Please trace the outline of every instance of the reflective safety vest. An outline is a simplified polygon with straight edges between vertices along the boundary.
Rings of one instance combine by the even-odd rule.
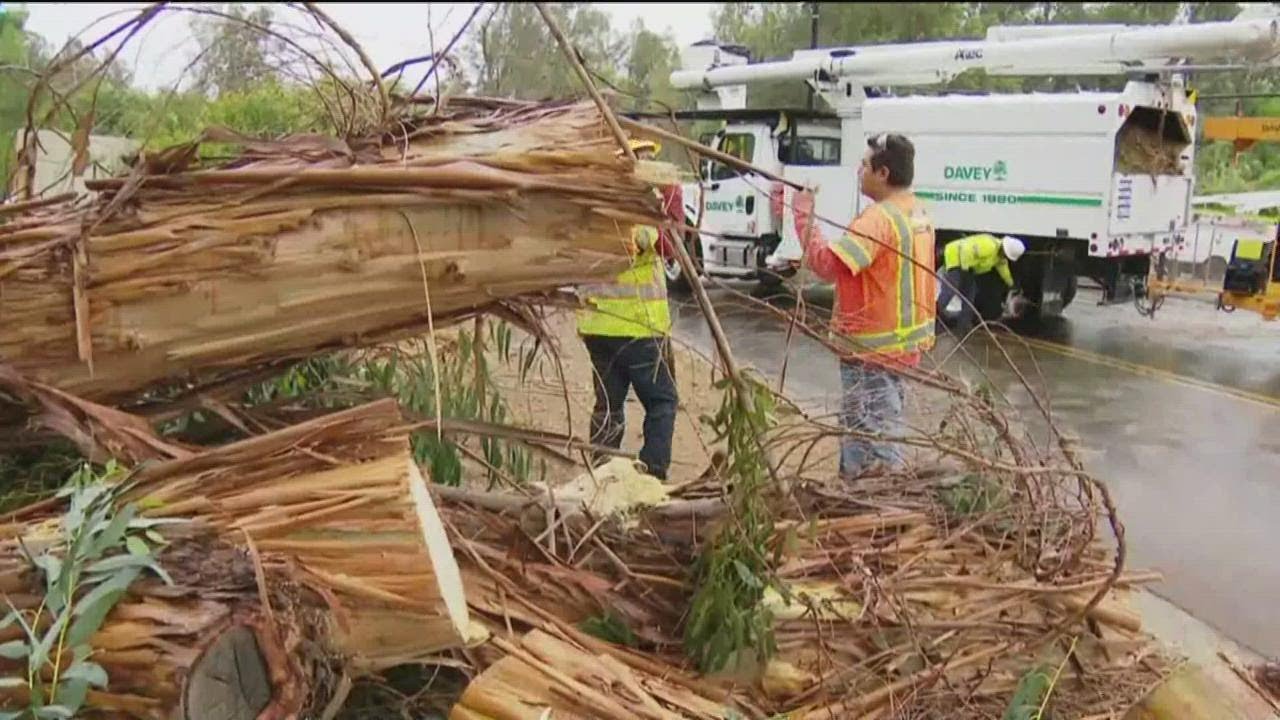
[[[663,264],[657,249],[658,233],[655,227],[638,225],[633,227],[632,237],[639,251],[628,269],[619,274],[612,283],[586,286],[579,291],[595,310],[579,310],[577,314],[579,334],[588,335],[635,338],[664,336],[670,334],[671,322]]]
[[[959,269],[981,275],[995,270],[1007,286],[1012,287],[1014,283],[1008,261],[1001,251],[1002,245],[1000,240],[989,234],[979,234],[957,239],[944,247],[944,265],[947,270]]]
[[[851,231],[864,225],[861,217],[852,224],[850,232],[830,244],[830,248],[854,274],[837,286],[837,305],[832,328],[851,339],[855,346],[854,356],[873,355],[894,358],[918,358],[918,354],[931,348],[935,344],[934,326],[936,311],[936,277],[934,273],[934,230],[920,203],[916,200],[909,215],[890,200],[870,206],[864,213],[881,213],[892,233],[890,237],[863,238]]]

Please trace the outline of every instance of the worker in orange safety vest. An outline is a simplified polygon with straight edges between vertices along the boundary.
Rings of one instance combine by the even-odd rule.
[[[813,194],[809,191],[797,192],[793,204],[796,231],[802,242],[807,266],[819,277],[834,284],[836,298],[831,330],[849,349],[840,357],[843,395],[841,417],[844,428],[861,436],[842,436],[839,475],[848,481],[872,470],[878,464],[889,470],[901,466],[904,459],[895,444],[864,436],[890,436],[900,427],[905,397],[901,370],[919,365],[922,354],[933,346],[937,286],[934,271],[935,236],[933,226],[912,189],[915,148],[903,135],[885,133],[870,139],[860,169],[861,192],[875,202],[863,210],[837,239],[825,241],[813,215]]]

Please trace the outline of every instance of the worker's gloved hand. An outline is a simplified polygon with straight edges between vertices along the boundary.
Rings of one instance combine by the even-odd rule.
[[[792,205],[796,232],[803,242],[807,233],[812,232],[812,228],[814,205],[814,197],[812,191],[806,190],[796,190],[793,198]]]
[[[1003,317],[1007,319],[1015,319],[1021,317],[1025,309],[1026,304],[1020,288],[1016,286],[1011,288],[1006,296],[1003,306]]]

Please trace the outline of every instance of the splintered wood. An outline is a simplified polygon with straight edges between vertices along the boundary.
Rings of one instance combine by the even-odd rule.
[[[1123,710],[1160,678],[1162,664],[1138,618],[1124,608],[1124,591],[1157,576],[1136,573],[1123,576],[1115,591],[1079,625],[1072,618],[1106,580],[1109,554],[1102,546],[1090,551],[1081,570],[1042,580],[1018,565],[1003,513],[954,516],[936,502],[937,483],[901,478],[886,481],[898,491],[842,500],[838,491],[796,489],[796,503],[785,508],[773,542],[781,593],[770,590],[764,598],[772,616],[779,653],[764,665],[746,656],[718,675],[702,679],[730,694],[719,699],[722,715],[731,708],[742,717],[844,718],[895,717],[943,718],[1000,716],[1021,676],[1046,659],[1065,664],[1054,703],[1068,718]],[[507,643],[519,643],[525,631],[561,635],[608,617],[609,636],[623,635],[653,663],[672,672],[689,672],[679,633],[692,591],[688,570],[700,545],[691,528],[671,521],[696,509],[704,538],[728,518],[726,508],[711,512],[704,500],[671,500],[642,514],[625,528],[610,522],[599,528],[569,522],[557,552],[533,542],[543,528],[529,525],[531,514],[511,512],[508,518],[486,497],[442,502],[442,512],[459,534],[454,540],[472,613]],[[613,717],[600,707],[586,713],[534,680],[542,663],[592,679],[638,707],[642,697],[609,674],[607,663],[587,664],[579,653],[555,665],[553,653],[535,658],[508,651],[470,686],[453,718],[536,718],[538,707],[557,717]],[[625,648],[600,641],[586,656]],[[697,712],[662,706],[680,717],[702,717]],[[1050,631],[1066,622],[1066,633],[1055,640]],[[965,696],[966,710],[956,711],[957,692]]]
[[[449,720],[541,720],[548,717],[560,720],[680,720],[684,719],[713,720],[724,717],[723,705],[679,686],[668,679],[637,671],[607,652],[595,654],[582,647],[552,636],[540,630],[533,630],[514,643],[497,637],[493,643],[506,654],[470,684],[450,713]]]
[[[282,718],[324,698],[324,671],[359,676],[404,663],[420,662],[434,653],[483,639],[483,629],[471,627],[459,569],[424,481],[411,456],[407,429],[394,401],[386,400],[326,416],[227,446],[146,466],[134,475],[120,502],[135,502],[142,517],[185,518],[204,531],[198,542],[179,540],[159,560],[178,582],[176,588],[143,581],[131,587],[128,601],[115,609],[93,642],[111,679],[110,693],[90,697],[91,706],[119,717],[169,718],[179,699],[194,691],[188,682],[200,677],[205,653],[219,643],[228,646],[208,656],[213,664],[222,653],[251,656],[265,672],[244,674],[238,695],[269,698]],[[19,551],[23,537],[58,520],[59,506],[46,503],[17,513],[4,530],[7,564],[0,563],[0,586],[8,592],[27,592],[26,610],[39,604],[31,585],[40,581]],[[210,718],[211,707],[187,705],[185,718]]]
[[[517,297],[608,278],[626,266],[624,247],[631,223],[662,218],[650,186],[636,176],[632,162],[621,159],[597,111],[589,104],[537,104],[462,98],[426,118],[406,118],[395,133],[359,142],[307,136],[276,142],[241,140],[245,154],[225,168],[190,168],[194,146],[148,157],[126,178],[90,182],[100,197],[26,208],[0,223],[0,362],[62,389],[90,399],[122,399],[164,381],[194,382],[230,370],[416,334]]]

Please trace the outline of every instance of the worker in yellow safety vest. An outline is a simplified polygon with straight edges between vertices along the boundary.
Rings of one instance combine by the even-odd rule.
[[[958,293],[964,300],[956,324],[958,330],[968,330],[977,296],[979,277],[994,270],[1012,293],[1018,294],[1009,263],[1017,261],[1025,252],[1025,245],[1021,240],[1008,236],[1001,238],[988,234],[977,234],[958,239],[946,245],[943,252],[945,273],[939,295],[937,313],[940,323],[947,315],[947,306]]]
[[[665,480],[670,464],[678,398],[670,349],[671,319],[658,230],[651,226],[635,225],[630,234],[631,265],[608,284],[588,286],[579,290],[587,307],[579,311],[577,328],[589,353],[594,371],[595,404],[590,424],[591,443],[619,449],[625,432],[624,406],[629,390],[633,388],[645,412],[643,431],[644,442],[639,457],[649,474]],[[659,149],[653,142],[632,141],[632,148],[639,160],[651,159]]]

